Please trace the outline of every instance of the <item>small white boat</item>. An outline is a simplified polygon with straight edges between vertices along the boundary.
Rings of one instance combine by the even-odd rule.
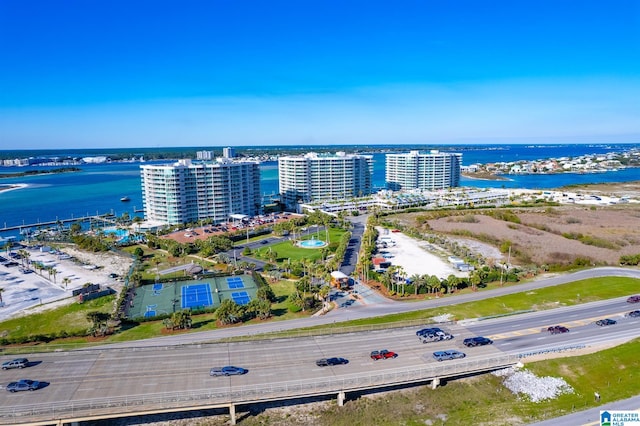
[[[125,202],[131,201],[129,200],[131,199],[127,196],[125,196],[121,198],[120,201]]]

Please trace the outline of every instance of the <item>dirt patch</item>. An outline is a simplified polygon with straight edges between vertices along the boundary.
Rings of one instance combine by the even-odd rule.
[[[422,229],[426,228],[435,233],[446,234],[452,239],[460,242],[487,258],[502,259],[505,255],[498,250],[503,243],[510,242],[512,247],[512,263],[537,264],[570,263],[579,258],[588,259],[591,264],[618,265],[620,257],[624,255],[634,255],[640,253],[640,211],[635,204],[612,206],[580,206],[574,205],[529,209],[510,209],[517,221],[509,221],[489,216],[490,212],[474,212],[474,220],[457,220],[456,215],[460,212],[451,212],[452,216],[442,217],[427,220]],[[426,213],[410,213],[402,216],[401,220],[418,227],[418,218]],[[464,241],[476,241],[470,244]],[[494,247],[490,251],[486,246]]]

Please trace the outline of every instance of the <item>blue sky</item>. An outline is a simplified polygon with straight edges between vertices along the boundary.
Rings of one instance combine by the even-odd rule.
[[[379,144],[384,143],[477,143],[640,142],[640,1],[539,0],[507,1],[402,1],[182,1],[0,0],[0,149],[145,147],[182,146]]]

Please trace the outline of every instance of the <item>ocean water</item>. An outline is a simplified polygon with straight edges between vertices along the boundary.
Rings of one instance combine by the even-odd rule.
[[[126,212],[130,215],[142,216],[142,205],[140,163],[136,162],[82,165],[80,172],[17,177],[0,179],[0,186],[21,183],[30,185],[24,189],[0,192],[0,227],[27,225],[32,223],[67,219],[90,215],[109,213],[119,216]],[[573,157],[589,154],[602,154],[625,151],[634,148],[640,148],[640,144],[602,145],[542,145],[532,146],[516,145],[448,146],[438,148],[443,152],[462,152],[464,165],[479,163]],[[575,184],[640,180],[640,169],[626,169],[615,172],[588,174],[566,174],[509,176],[510,181],[487,181],[462,178],[462,186],[545,189]],[[362,153],[373,153],[374,161],[373,181],[375,188],[385,188],[385,152],[399,147],[390,146],[375,146],[376,152],[371,152],[375,147],[359,147]],[[278,162],[266,162],[261,165],[261,190],[263,194],[278,194]],[[43,167],[0,167],[0,173],[16,173]],[[425,151],[439,147],[412,147],[405,148]],[[33,152],[22,156],[16,152],[13,158],[36,156]],[[167,164],[169,160],[147,162],[144,164]],[[2,233],[2,236],[17,235],[18,231]],[[130,197],[129,203],[119,201],[124,196]],[[57,155],[67,155],[61,150]],[[345,149],[337,146],[334,150]],[[180,156],[176,150],[176,159]],[[109,155],[108,150],[102,154]]]

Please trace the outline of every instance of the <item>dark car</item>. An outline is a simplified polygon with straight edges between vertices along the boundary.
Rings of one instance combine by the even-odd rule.
[[[16,368],[23,368],[27,367],[29,362],[28,359],[24,358],[18,358],[13,360],[5,362],[2,365],[2,369],[4,370]]]
[[[211,368],[210,372],[210,376],[220,376],[241,375],[245,374],[249,371],[243,368],[232,366],[225,366],[223,367],[217,367]]]
[[[438,351],[433,353],[433,356],[437,361],[450,360],[463,358],[467,355],[463,353],[456,350],[448,350],[444,351]]]
[[[397,353],[384,349],[382,350],[375,350],[371,352],[370,356],[373,360],[386,359],[395,358],[398,356]]]
[[[554,326],[551,326],[546,330],[552,334],[560,334],[564,333],[569,332],[569,329],[566,327],[558,325]]]
[[[436,342],[444,340],[449,340],[455,338],[452,334],[439,330],[441,331],[436,331],[432,333],[428,333],[420,334],[418,337],[421,342],[424,343]]]
[[[27,391],[32,391],[37,390],[40,386],[40,382],[26,379],[23,379],[16,382],[11,382],[6,386],[6,390],[10,392]]]
[[[417,331],[415,335],[420,336],[430,334],[435,334],[442,331],[440,328],[436,327],[431,327],[429,328],[425,328]]]
[[[632,295],[634,296],[630,296],[627,300],[628,303],[636,303],[640,302],[640,295]]]
[[[468,347],[482,346],[485,345],[493,344],[493,342],[491,339],[484,337],[479,336],[477,337],[468,338],[464,339],[463,344]]]
[[[617,323],[618,322],[612,319],[606,318],[604,319],[598,320],[596,321],[596,325],[600,326],[604,326],[613,325]]]
[[[626,314],[625,316],[630,317],[640,317],[640,310],[634,310],[636,311],[632,311]]]
[[[325,358],[317,360],[316,363],[317,366],[329,366],[347,364],[349,361],[346,359],[338,357],[334,357],[330,358]]]

